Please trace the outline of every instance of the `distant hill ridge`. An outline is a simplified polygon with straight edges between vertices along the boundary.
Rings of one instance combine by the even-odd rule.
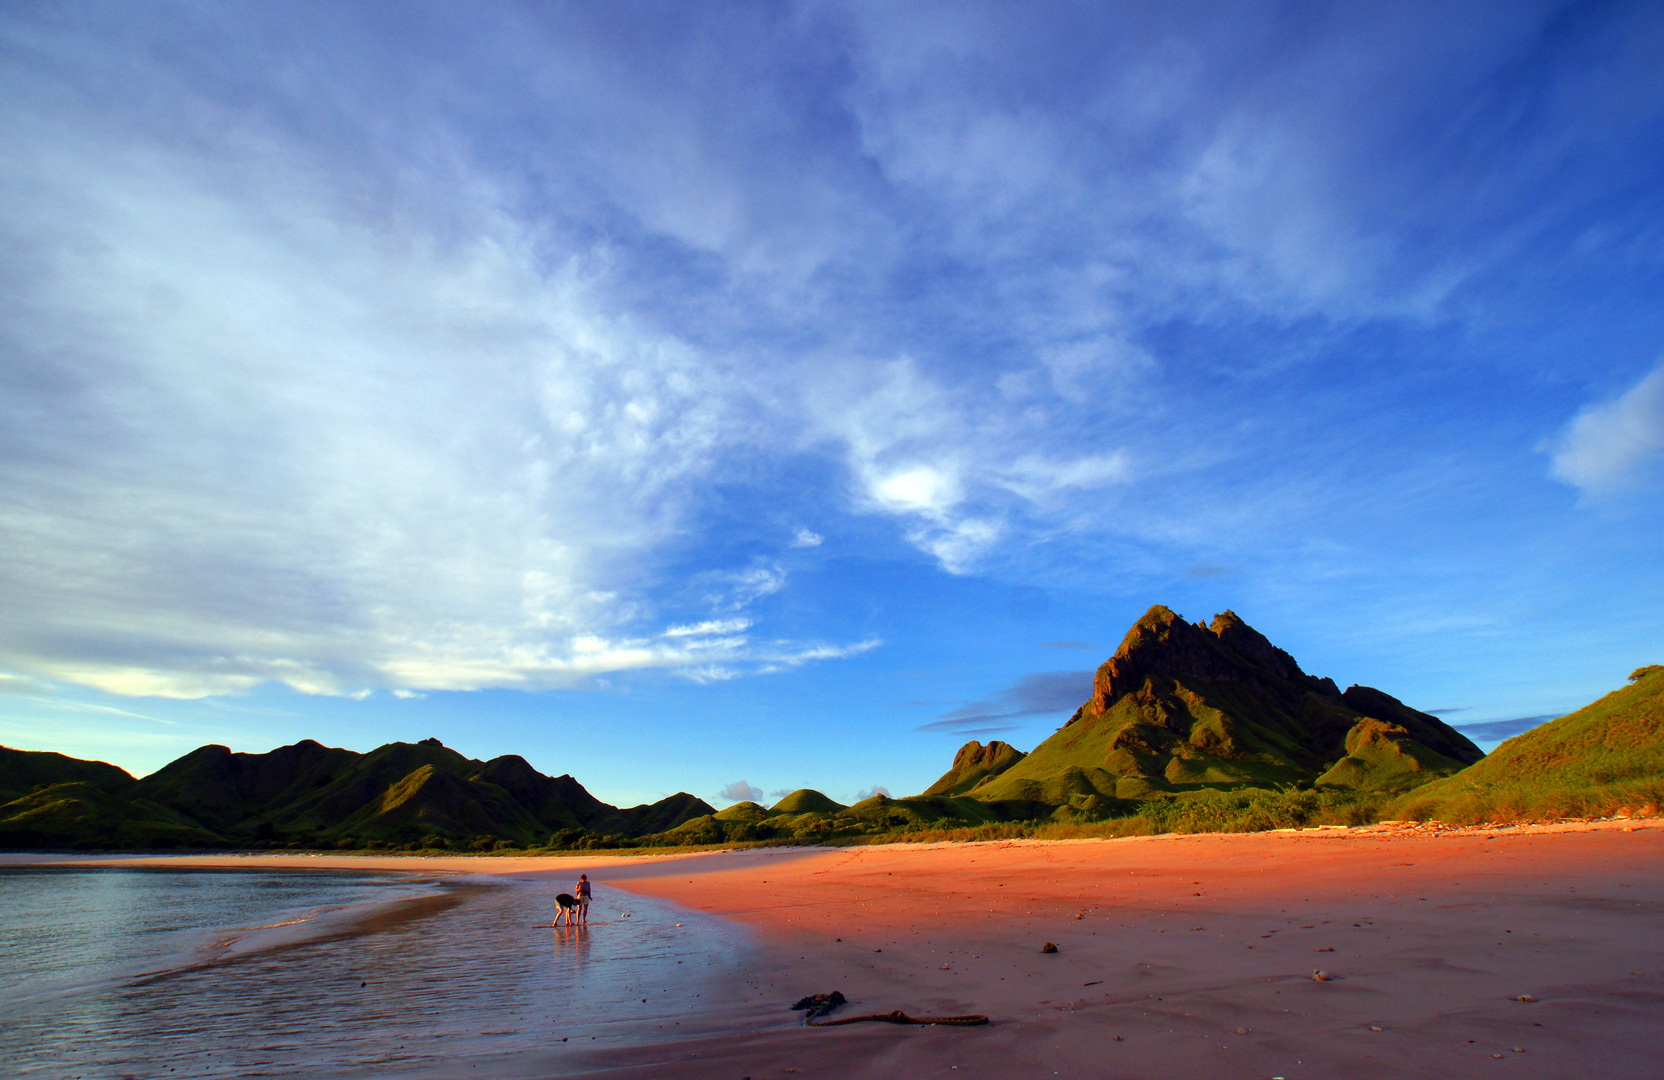
[[[664,832],[714,811],[706,802],[686,793],[623,810],[599,801],[570,776],[548,777],[514,754],[476,762],[428,738],[417,743],[394,742],[363,754],[306,740],[262,754],[235,753],[223,745],[204,745],[138,781],[115,766],[46,753],[0,749],[0,845],[15,847],[70,846],[212,846],[256,842],[412,844],[436,837],[448,841],[500,841],[517,845],[548,842],[554,834],[629,837]]]
[[[432,740],[391,743],[364,754],[304,741],[263,754],[241,754],[219,745],[201,747],[140,781],[109,764],[0,747],[0,848],[253,847],[520,847],[669,846],[935,837],[992,839],[1031,834],[1047,822],[1090,822],[1110,834],[1273,827],[1316,820],[1359,822],[1386,816],[1478,821],[1630,811],[1655,816],[1664,800],[1664,666],[1641,667],[1627,686],[1576,712],[1503,743],[1489,759],[1457,730],[1379,690],[1315,677],[1231,611],[1194,625],[1159,604],[1137,621],[1095,676],[1091,695],[1058,730],[1028,754],[1000,741],[965,743],[947,772],[922,795],[896,799],[879,793],[847,807],[810,788],[794,791],[769,808],[743,801],[718,812],[688,793],[625,809],[595,799],[571,776],[546,777],[517,755],[472,761]]]
[[[1026,755],[1001,743],[964,745],[951,768],[925,795],[962,795],[985,802],[1031,802],[1101,813],[1120,801],[1201,788],[1296,785],[1375,790],[1404,789],[1455,772],[1483,756],[1475,744],[1434,716],[1416,711],[1382,691],[1358,685],[1341,692],[1332,680],[1305,674],[1294,659],[1229,610],[1204,623],[1191,624],[1165,606],[1154,606],[1130,628],[1116,652],[1097,670],[1091,696],[1058,731]]]

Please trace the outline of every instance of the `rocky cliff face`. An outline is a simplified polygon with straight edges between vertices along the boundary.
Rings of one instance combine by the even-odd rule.
[[[1091,706],[1100,712],[1109,709],[1119,699],[1138,690],[1151,677],[1229,684],[1253,681],[1260,673],[1337,700],[1343,697],[1332,680],[1315,678],[1302,672],[1292,656],[1276,646],[1229,610],[1215,617],[1212,624],[1189,624],[1169,609],[1159,605],[1151,609],[1127,633],[1116,653],[1097,670]]]
[[[1026,756],[966,786],[951,781],[970,774],[959,761],[930,793],[965,793],[979,799],[1041,801],[1056,805],[1101,806],[1107,798],[1131,799],[1194,788],[1324,783],[1352,787],[1404,786],[1446,775],[1482,756],[1476,747],[1452,728],[1376,689],[1354,686],[1343,694],[1332,680],[1306,674],[1294,659],[1230,611],[1194,625],[1159,604],[1134,623],[1114,655],[1097,670],[1092,696],[1059,731]]]

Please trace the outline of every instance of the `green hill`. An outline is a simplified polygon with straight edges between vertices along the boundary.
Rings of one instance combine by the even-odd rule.
[[[818,791],[804,788],[794,791],[780,800],[769,811],[770,815],[815,813],[820,814],[834,814],[848,808]]]
[[[713,815],[716,820],[723,821],[758,823],[769,817],[769,813],[765,808],[753,801],[740,801]]]
[[[570,776],[546,777],[516,755],[476,762],[430,739],[415,743],[389,743],[364,755],[307,740],[263,754],[236,753],[219,745],[202,746],[140,781],[105,763],[0,748],[0,845],[15,847],[85,847],[373,844],[400,846],[438,841],[487,848],[500,841],[525,846],[559,839],[564,847],[605,838],[658,834],[713,811],[706,803],[686,793],[623,810],[597,800]]]
[[[1621,810],[1656,814],[1664,799],[1664,666],[1654,665],[1634,671],[1629,684],[1570,714],[1505,741],[1483,761],[1453,776],[1419,788],[1389,808],[1383,816],[1467,823],[1602,815]]]
[[[1355,686],[1342,693],[1331,680],[1306,675],[1292,658],[1228,610],[1208,624],[1191,624],[1159,604],[1146,613],[1127,633],[1116,653],[1097,670],[1092,697],[1055,733],[1028,754],[967,783],[975,772],[962,766],[988,753],[973,742],[960,751],[954,766],[928,793],[961,793],[985,802],[1040,803],[1102,815],[1120,802],[1206,789],[1324,785],[1365,790],[1396,789],[1444,776],[1483,756],[1475,745],[1437,718],[1414,710],[1379,690]]]

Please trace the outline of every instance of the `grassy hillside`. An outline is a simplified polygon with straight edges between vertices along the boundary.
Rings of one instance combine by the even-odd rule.
[[[87,782],[67,782],[47,786],[0,806],[0,849],[102,849],[132,847],[159,848],[219,846],[221,840],[183,815],[147,800],[128,798]]]
[[[848,808],[818,791],[805,788],[794,791],[775,804],[769,813],[795,815],[807,813],[833,814]]]
[[[1664,666],[1653,665],[1633,672],[1630,684],[1575,712],[1506,741],[1481,762],[1456,775],[1415,790],[1385,810],[1383,816],[1468,823],[1602,815],[1621,810],[1656,814],[1664,798]]]
[[[1316,780],[1314,786],[1325,788],[1346,788],[1363,791],[1399,791],[1427,783],[1431,778],[1453,774],[1463,769],[1462,763],[1442,754],[1414,738],[1405,726],[1373,718],[1364,718],[1349,731],[1345,743],[1346,755]]]

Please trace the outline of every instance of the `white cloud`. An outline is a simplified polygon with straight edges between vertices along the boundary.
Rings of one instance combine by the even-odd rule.
[[[888,788],[882,785],[875,785],[861,790],[856,793],[855,800],[857,802],[870,798],[876,795],[890,796],[890,792]]]
[[[658,641],[638,630],[653,614],[632,582],[684,520],[719,461],[750,446],[754,402],[723,363],[674,337],[645,327],[607,301],[608,252],[564,246],[510,212],[481,174],[454,175],[451,233],[397,215],[365,214],[353,197],[351,164],[315,161],[312,150],[195,101],[235,149],[218,155],[89,126],[66,134],[16,108],[0,117],[9,152],[0,166],[0,235],[13,252],[0,341],[16,371],[51,372],[0,400],[0,478],[9,493],[0,518],[8,558],[0,563],[0,665],[119,694],[187,698],[240,693],[268,680],[320,694],[567,685],[604,673],[657,667],[716,679],[738,670],[840,653],[813,642],[749,657],[740,618],[671,627]],[[763,562],[708,577],[728,611],[784,588],[785,571]]]
[[[1289,44],[1279,19],[1251,6],[1199,32],[1186,12],[1127,9],[1030,20],[993,7],[832,6],[784,21],[725,6],[693,18],[712,49],[606,27],[607,15],[512,9],[453,25],[438,5],[339,19],[321,6],[278,35],[259,16],[52,22],[18,9],[0,27],[11,62],[0,69],[0,491],[0,665],[132,695],[216,696],[274,680],[313,693],[562,685],[644,667],[714,679],[861,651],[867,644],[765,643],[739,612],[788,587],[784,568],[700,535],[719,501],[773,530],[843,508],[884,518],[949,573],[967,573],[1064,532],[1150,536],[1179,527],[1117,505],[1114,489],[1239,453],[1231,408],[1210,409],[1149,350],[1172,328],[1340,322],[1383,313],[1429,318],[1501,241],[1474,223],[1531,218],[1508,176],[1417,150],[1462,145],[1495,114],[1427,136],[1422,123],[1449,86],[1397,94],[1405,58],[1459,53],[1463,79],[1509,69],[1539,16],[1498,9],[1445,25],[1362,14]],[[1657,453],[1652,382],[1575,420],[1555,457],[1555,474],[1590,491],[1634,475]],[[444,57],[410,64],[412,42],[466,25]],[[1237,493],[1173,521],[1217,521],[1244,504]],[[240,76],[202,81],[196,50]],[[1566,159],[1541,144],[1542,169]],[[792,547],[822,543],[801,526]]]
[[[750,784],[744,780],[738,780],[727,785],[717,793],[717,799],[733,802],[750,801],[755,802],[765,797],[765,792],[761,789]]]
[[[1556,478],[1594,495],[1610,492],[1631,484],[1664,459],[1664,360],[1647,375],[1619,398],[1585,408],[1576,415],[1553,446],[1551,472]]]
[[[682,637],[708,637],[714,635],[733,635],[742,633],[753,625],[750,619],[710,620],[695,624],[674,626],[664,631],[664,636],[673,638]]]
[[[963,498],[962,489],[957,477],[938,467],[926,464],[918,464],[903,467],[893,471],[871,477],[868,484],[869,495],[884,509],[893,513],[920,513],[936,517],[956,506]]]
[[[795,548],[809,548],[821,546],[824,541],[823,537],[805,527],[799,527],[795,532],[790,547]]]

